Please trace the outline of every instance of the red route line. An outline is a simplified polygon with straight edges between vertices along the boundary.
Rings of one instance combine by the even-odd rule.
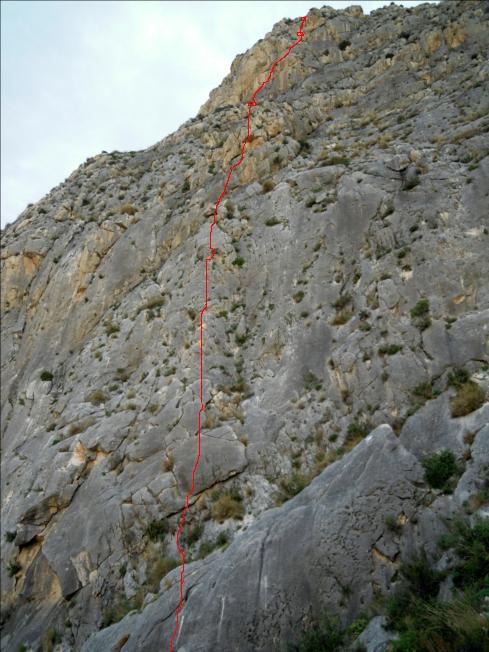
[[[180,594],[179,605],[176,612],[175,626],[170,643],[170,652],[173,652],[173,644],[179,629],[179,615],[183,605],[183,582],[185,566],[185,558],[183,549],[179,546],[179,538],[185,522],[185,516],[189,506],[189,498],[193,495],[195,487],[195,474],[201,457],[201,414],[206,410],[203,401],[203,317],[208,305],[208,264],[214,258],[215,251],[212,246],[212,231],[217,222],[217,213],[222,200],[226,193],[229,182],[234,170],[243,162],[245,149],[250,140],[251,134],[251,108],[256,106],[256,96],[271,79],[277,65],[287,58],[292,50],[301,42],[304,36],[303,28],[306,22],[305,15],[301,20],[300,30],[296,33],[298,40],[290,46],[285,54],[273,63],[267,79],[257,88],[248,104],[248,113],[247,117],[248,133],[242,145],[240,160],[230,167],[223,190],[216,204],[212,222],[210,226],[209,239],[210,255],[205,258],[205,303],[200,313],[200,407],[198,415],[198,429],[197,433],[198,453],[193,469],[191,487],[185,498],[185,506],[183,510],[180,524],[175,538],[177,547],[182,560],[182,565],[180,573]]]

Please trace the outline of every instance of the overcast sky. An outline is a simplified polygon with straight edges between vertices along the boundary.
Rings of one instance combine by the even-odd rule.
[[[251,1],[86,1],[3,0],[1,4],[2,176],[1,211],[2,225],[15,219],[28,203],[37,201],[65,178],[88,157],[106,150],[138,150],[154,144],[195,114],[227,73],[235,56],[250,47],[272,29],[274,23],[284,17],[294,18],[306,14],[311,7],[327,5],[342,9],[352,4],[362,5],[365,13],[388,4],[386,0],[329,1],[325,0]],[[405,0],[397,4],[413,6],[422,2]]]

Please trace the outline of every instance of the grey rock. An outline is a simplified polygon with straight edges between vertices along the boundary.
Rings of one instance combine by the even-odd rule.
[[[408,10],[396,5],[363,14],[358,10],[311,9],[302,42],[259,97],[244,165],[234,171],[213,232],[214,259],[209,267],[209,301],[203,320],[204,357],[202,454],[184,528],[187,561],[225,532],[230,545],[186,566],[185,619],[179,643],[181,649],[282,650],[325,611],[337,613],[345,626],[368,607],[375,590],[389,597],[398,584],[397,566],[423,547],[435,565],[438,537],[447,532],[447,523],[468,511],[487,516],[487,503],[481,502],[488,461],[487,406],[452,420],[447,375],[462,366],[487,394],[489,286],[487,187],[489,164],[487,64],[480,53],[489,49],[487,17],[478,3],[455,1]],[[165,139],[141,152],[105,152],[91,158],[4,231],[2,255],[2,570],[14,561],[22,567],[14,576],[2,572],[3,650],[40,646],[49,628],[62,632],[64,649],[110,649],[131,634],[123,649],[160,649],[169,636],[177,602],[179,570],[165,571],[179,558],[175,540],[197,454],[197,416],[200,408],[199,323],[203,304],[205,258],[209,253],[209,226],[230,165],[237,159],[246,102],[264,72],[291,44],[299,21],[282,21],[232,64],[230,73],[193,119]],[[462,473],[451,496],[430,489],[423,478],[422,458],[447,448],[456,454]],[[303,482],[317,476],[298,496],[277,507],[277,495],[299,478]],[[242,518],[213,519],[214,504],[224,494]],[[352,445],[351,438],[367,430],[374,432],[332,465],[326,463]],[[440,395],[423,403],[414,390],[425,382]],[[410,314],[422,297],[430,303],[423,321]],[[134,607],[134,613],[107,627],[110,615]],[[398,518],[401,535],[385,527],[386,515]],[[40,381],[41,370],[51,371],[52,381]]]

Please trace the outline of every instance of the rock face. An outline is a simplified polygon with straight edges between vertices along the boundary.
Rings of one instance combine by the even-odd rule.
[[[205,316],[205,403],[201,461],[184,533],[186,557],[185,604],[177,650],[282,651],[325,610],[336,613],[347,626],[378,596],[389,596],[397,585],[399,564],[422,547],[434,561],[437,538],[480,490],[489,470],[488,384],[489,264],[489,178],[488,15],[485,2],[453,2],[406,9],[393,5],[366,16],[356,6],[340,12],[326,7],[309,11],[303,42],[279,69],[252,112],[252,142],[229,187],[212,242],[218,251],[210,268],[209,306]],[[59,641],[63,650],[159,650],[168,647],[178,600],[178,558],[174,539],[196,455],[199,357],[198,322],[204,299],[204,262],[213,207],[246,133],[246,102],[275,59],[293,42],[299,21],[283,21],[233,64],[229,75],[193,120],[145,152],[103,153],[89,160],[5,230],[2,258],[2,592],[4,597],[2,650],[51,648]],[[427,486],[422,461],[444,449],[452,450],[463,468],[451,495]],[[384,645],[378,619],[364,633],[364,645]],[[388,516],[395,516],[400,528],[387,528]],[[487,502],[471,511],[487,516]]]

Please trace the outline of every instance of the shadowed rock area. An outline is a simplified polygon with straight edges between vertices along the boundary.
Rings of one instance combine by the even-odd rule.
[[[486,1],[455,1],[407,9],[395,4],[364,16],[360,7],[310,9],[303,41],[279,68],[252,110],[252,140],[231,181],[212,240],[217,252],[209,270],[209,305],[205,317],[203,452],[182,538],[187,561],[181,631],[174,651],[286,652],[316,630],[324,614],[336,615],[344,637],[335,649],[383,651],[406,635],[406,624],[389,606],[409,580],[409,563],[423,558],[425,575],[434,574],[426,599],[448,603],[468,588],[458,571],[463,555],[457,547],[439,548],[456,527],[483,528],[489,517],[489,256],[489,105],[488,84],[489,14]],[[89,159],[41,201],[28,207],[2,234],[2,651],[56,650],[94,652],[168,649],[179,599],[179,558],[174,541],[196,457],[199,398],[199,316],[205,297],[204,264],[214,206],[246,134],[247,101],[272,64],[296,38],[299,19],[286,19],[232,64],[231,71],[194,118],[152,148],[138,152],[105,152]],[[488,597],[469,606],[474,629],[487,632]]]

